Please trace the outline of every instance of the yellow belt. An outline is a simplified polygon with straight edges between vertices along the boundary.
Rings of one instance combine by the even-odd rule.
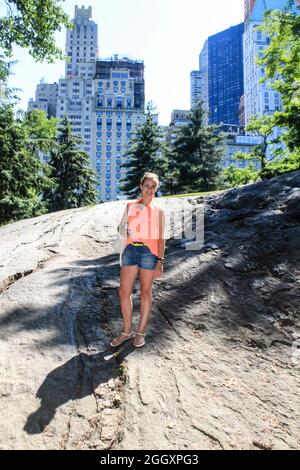
[[[141,242],[131,242],[130,244],[134,246],[146,246],[145,243]]]

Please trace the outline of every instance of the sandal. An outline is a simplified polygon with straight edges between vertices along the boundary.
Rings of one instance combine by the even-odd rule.
[[[144,342],[138,345],[135,345],[134,343],[134,347],[139,348],[145,345],[145,339]],[[136,332],[135,335],[146,336],[146,333],[142,333]]]
[[[126,341],[130,339],[134,336],[134,333],[132,332],[129,334],[127,334],[123,332],[121,332],[121,335],[124,335],[125,337],[126,338],[118,342],[113,344],[111,341],[110,346],[115,347],[119,346],[120,345]]]

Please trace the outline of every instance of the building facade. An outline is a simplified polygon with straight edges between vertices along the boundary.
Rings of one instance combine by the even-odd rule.
[[[91,167],[95,170],[97,181],[96,189],[98,201],[108,201],[125,198],[120,189],[120,181],[126,174],[120,165],[129,159],[126,154],[131,136],[139,125],[144,121],[145,98],[144,93],[144,63],[140,60],[134,60],[116,55],[108,59],[100,59],[98,51],[98,26],[92,19],[92,9],[76,6],[72,29],[66,32],[66,50],[65,77],[59,80],[57,84],[38,84],[35,101],[31,100],[28,106],[28,110],[35,108],[43,109],[49,114],[61,119],[66,115],[72,124],[73,133],[83,139],[82,149],[89,154]]]
[[[94,147],[93,158],[92,162],[97,174],[97,189],[103,201],[113,200],[123,198],[120,188],[120,180],[126,175],[126,171],[121,168],[121,164],[129,161],[130,157],[126,156],[129,143],[133,133],[144,122],[144,106],[145,102],[144,91],[144,65],[142,61],[133,61],[127,58],[120,58],[116,55],[111,60],[101,60],[97,62],[96,74],[94,82],[94,109],[92,125],[92,140]]]
[[[190,79],[191,95],[191,107],[193,107],[197,101],[201,100],[208,112],[207,123],[212,124],[228,123],[236,125],[240,125],[240,99],[244,92],[243,61],[243,38],[244,24],[242,23],[209,37],[205,42],[199,56],[199,71],[192,71]]]
[[[208,89],[208,40],[206,40],[200,53],[199,58],[199,70],[192,71],[190,75],[190,95],[191,110],[198,103],[196,102],[202,101],[207,112],[209,108]]]
[[[225,123],[239,125],[239,111],[240,99],[244,92],[243,63],[243,41],[244,23],[229,28],[208,38],[208,84],[209,106],[209,124],[216,124]]]
[[[191,109],[195,107],[198,101],[201,100],[202,94],[202,79],[201,72],[197,70],[190,72],[190,105]]]
[[[246,160],[235,159],[234,155],[238,152],[244,153],[245,155],[251,153],[255,146],[262,144],[262,138],[258,136],[246,135],[245,129],[243,125],[235,126],[237,125],[229,125],[225,124],[220,126],[220,130],[226,134],[225,143],[225,152],[223,157],[221,161],[221,167],[226,168],[233,164],[239,168],[244,168],[248,166],[250,160],[245,159]],[[255,159],[256,160],[251,160],[254,163],[256,170],[260,170],[261,166],[259,160]]]
[[[260,83],[260,79],[264,77],[264,68],[256,64],[256,59],[261,55],[262,51],[268,47],[270,40],[264,33],[256,29],[262,23],[264,14],[266,10],[273,10],[277,9],[282,10],[286,5],[286,0],[244,0],[245,10],[245,28],[243,40],[244,46],[244,84],[245,94],[244,99],[245,119],[246,126],[251,116],[260,115],[273,114],[274,112],[282,109],[281,95],[272,88],[272,81]],[[300,5],[300,0],[298,0],[294,3]]]
[[[182,110],[176,109],[172,111],[171,116],[171,120],[169,126],[166,126],[165,137],[166,135],[166,140],[169,144],[173,144],[175,142],[176,138],[176,132],[178,128],[182,126],[187,124],[189,121],[189,117],[190,111],[188,110]]]
[[[48,84],[44,80],[40,80],[42,81],[37,85],[35,95],[35,100],[30,99],[28,105],[28,111],[35,109],[40,109],[46,112],[50,116],[56,116],[56,106],[58,94],[58,86],[57,82]]]

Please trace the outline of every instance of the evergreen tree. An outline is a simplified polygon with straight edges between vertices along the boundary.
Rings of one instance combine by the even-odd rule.
[[[64,117],[59,128],[59,135],[57,141],[57,145],[51,150],[49,159],[50,171],[50,177],[55,181],[55,186],[44,193],[44,200],[47,202],[49,211],[56,211],[84,206],[96,203],[96,194],[95,183],[96,185],[95,172],[90,168],[89,159],[89,155],[78,147],[82,142],[81,138],[73,135],[71,125],[66,116]]]
[[[172,144],[168,144],[166,143],[163,150],[167,164],[167,168],[162,185],[163,193],[166,195],[171,195],[175,194],[175,189],[180,176],[180,172],[176,165],[176,161],[175,152]]]
[[[43,190],[45,182],[42,169],[42,163],[34,155],[30,150],[27,134],[21,124],[15,121],[12,106],[7,105],[0,107],[0,224],[4,224],[10,222],[39,215],[46,212],[45,204],[41,200],[39,196]]]
[[[127,172],[126,178],[121,180],[121,190],[125,192],[128,195],[134,197],[138,195],[140,190],[139,187],[141,179],[145,171],[157,173],[162,181],[167,170],[167,162],[163,150],[163,145],[162,141],[163,137],[160,127],[154,120],[154,108],[151,102],[147,106],[147,111],[145,121],[137,130],[135,135],[131,140],[129,148],[126,154],[131,160],[121,165],[122,168],[126,168]]]
[[[58,119],[53,117],[48,118],[48,117],[45,111],[37,109],[33,109],[32,111],[26,113],[21,121],[23,126],[27,133],[29,138],[30,146],[31,150],[37,157],[46,156],[50,153],[51,148],[55,146],[57,130]]]
[[[201,101],[191,110],[191,112],[188,117],[189,121],[187,125],[180,127],[177,132],[177,136],[174,145],[173,165],[178,171],[179,175],[173,189],[177,192],[182,191],[207,191],[213,189],[217,186],[221,172],[220,161],[224,152],[223,137],[218,131],[217,126],[210,125],[206,125],[206,112]]]

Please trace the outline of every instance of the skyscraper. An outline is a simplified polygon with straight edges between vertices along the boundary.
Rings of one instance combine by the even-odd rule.
[[[208,40],[206,40],[199,56],[199,70],[192,71],[190,75],[190,83],[191,99],[190,97],[191,105],[191,109],[196,105],[198,101],[202,101],[204,103],[204,107],[208,110],[209,106],[208,93]]]
[[[256,1],[256,0],[244,0],[244,18],[245,24],[251,15]]]
[[[268,47],[270,40],[265,33],[257,30],[257,26],[261,24],[264,14],[267,9],[278,9],[282,10],[286,5],[286,0],[245,0],[245,30],[243,39],[244,45],[244,64],[245,122],[246,126],[251,116],[256,115],[272,114],[276,111],[281,109],[281,99],[280,94],[273,89],[271,81],[260,83],[260,79],[264,76],[264,71],[263,67],[258,66],[256,62],[257,58],[264,49]]]
[[[97,174],[97,188],[103,202],[121,198],[120,179],[126,175],[125,170],[121,168],[121,164],[131,159],[126,156],[126,151],[133,132],[143,122],[145,101],[144,92],[144,66],[143,61],[133,61],[126,57],[120,58],[116,54],[113,58],[97,61],[96,72],[94,83],[94,109],[92,127],[93,156]]]
[[[49,114],[61,118],[66,115],[72,123],[74,134],[80,136],[83,140],[82,148],[89,154],[91,167],[96,171],[98,200],[108,201],[124,197],[120,189],[120,180],[126,173],[120,166],[126,159],[125,155],[130,138],[135,129],[143,122],[145,102],[144,91],[144,63],[140,60],[133,60],[127,57],[119,58],[117,54],[112,58],[106,59],[98,59],[98,26],[92,19],[92,9],[76,6],[72,29],[66,32],[66,51],[65,78],[59,80],[58,84],[38,84],[35,101],[31,100],[28,105],[29,110],[35,108],[44,109]]]
[[[202,76],[201,71],[195,70],[190,73],[190,105],[191,109],[195,107],[197,103],[202,97]]]
[[[229,28],[208,38],[208,90],[209,112],[209,124],[218,124],[223,123],[239,125],[239,109],[240,99],[244,92],[243,65],[243,39],[244,23]]]

